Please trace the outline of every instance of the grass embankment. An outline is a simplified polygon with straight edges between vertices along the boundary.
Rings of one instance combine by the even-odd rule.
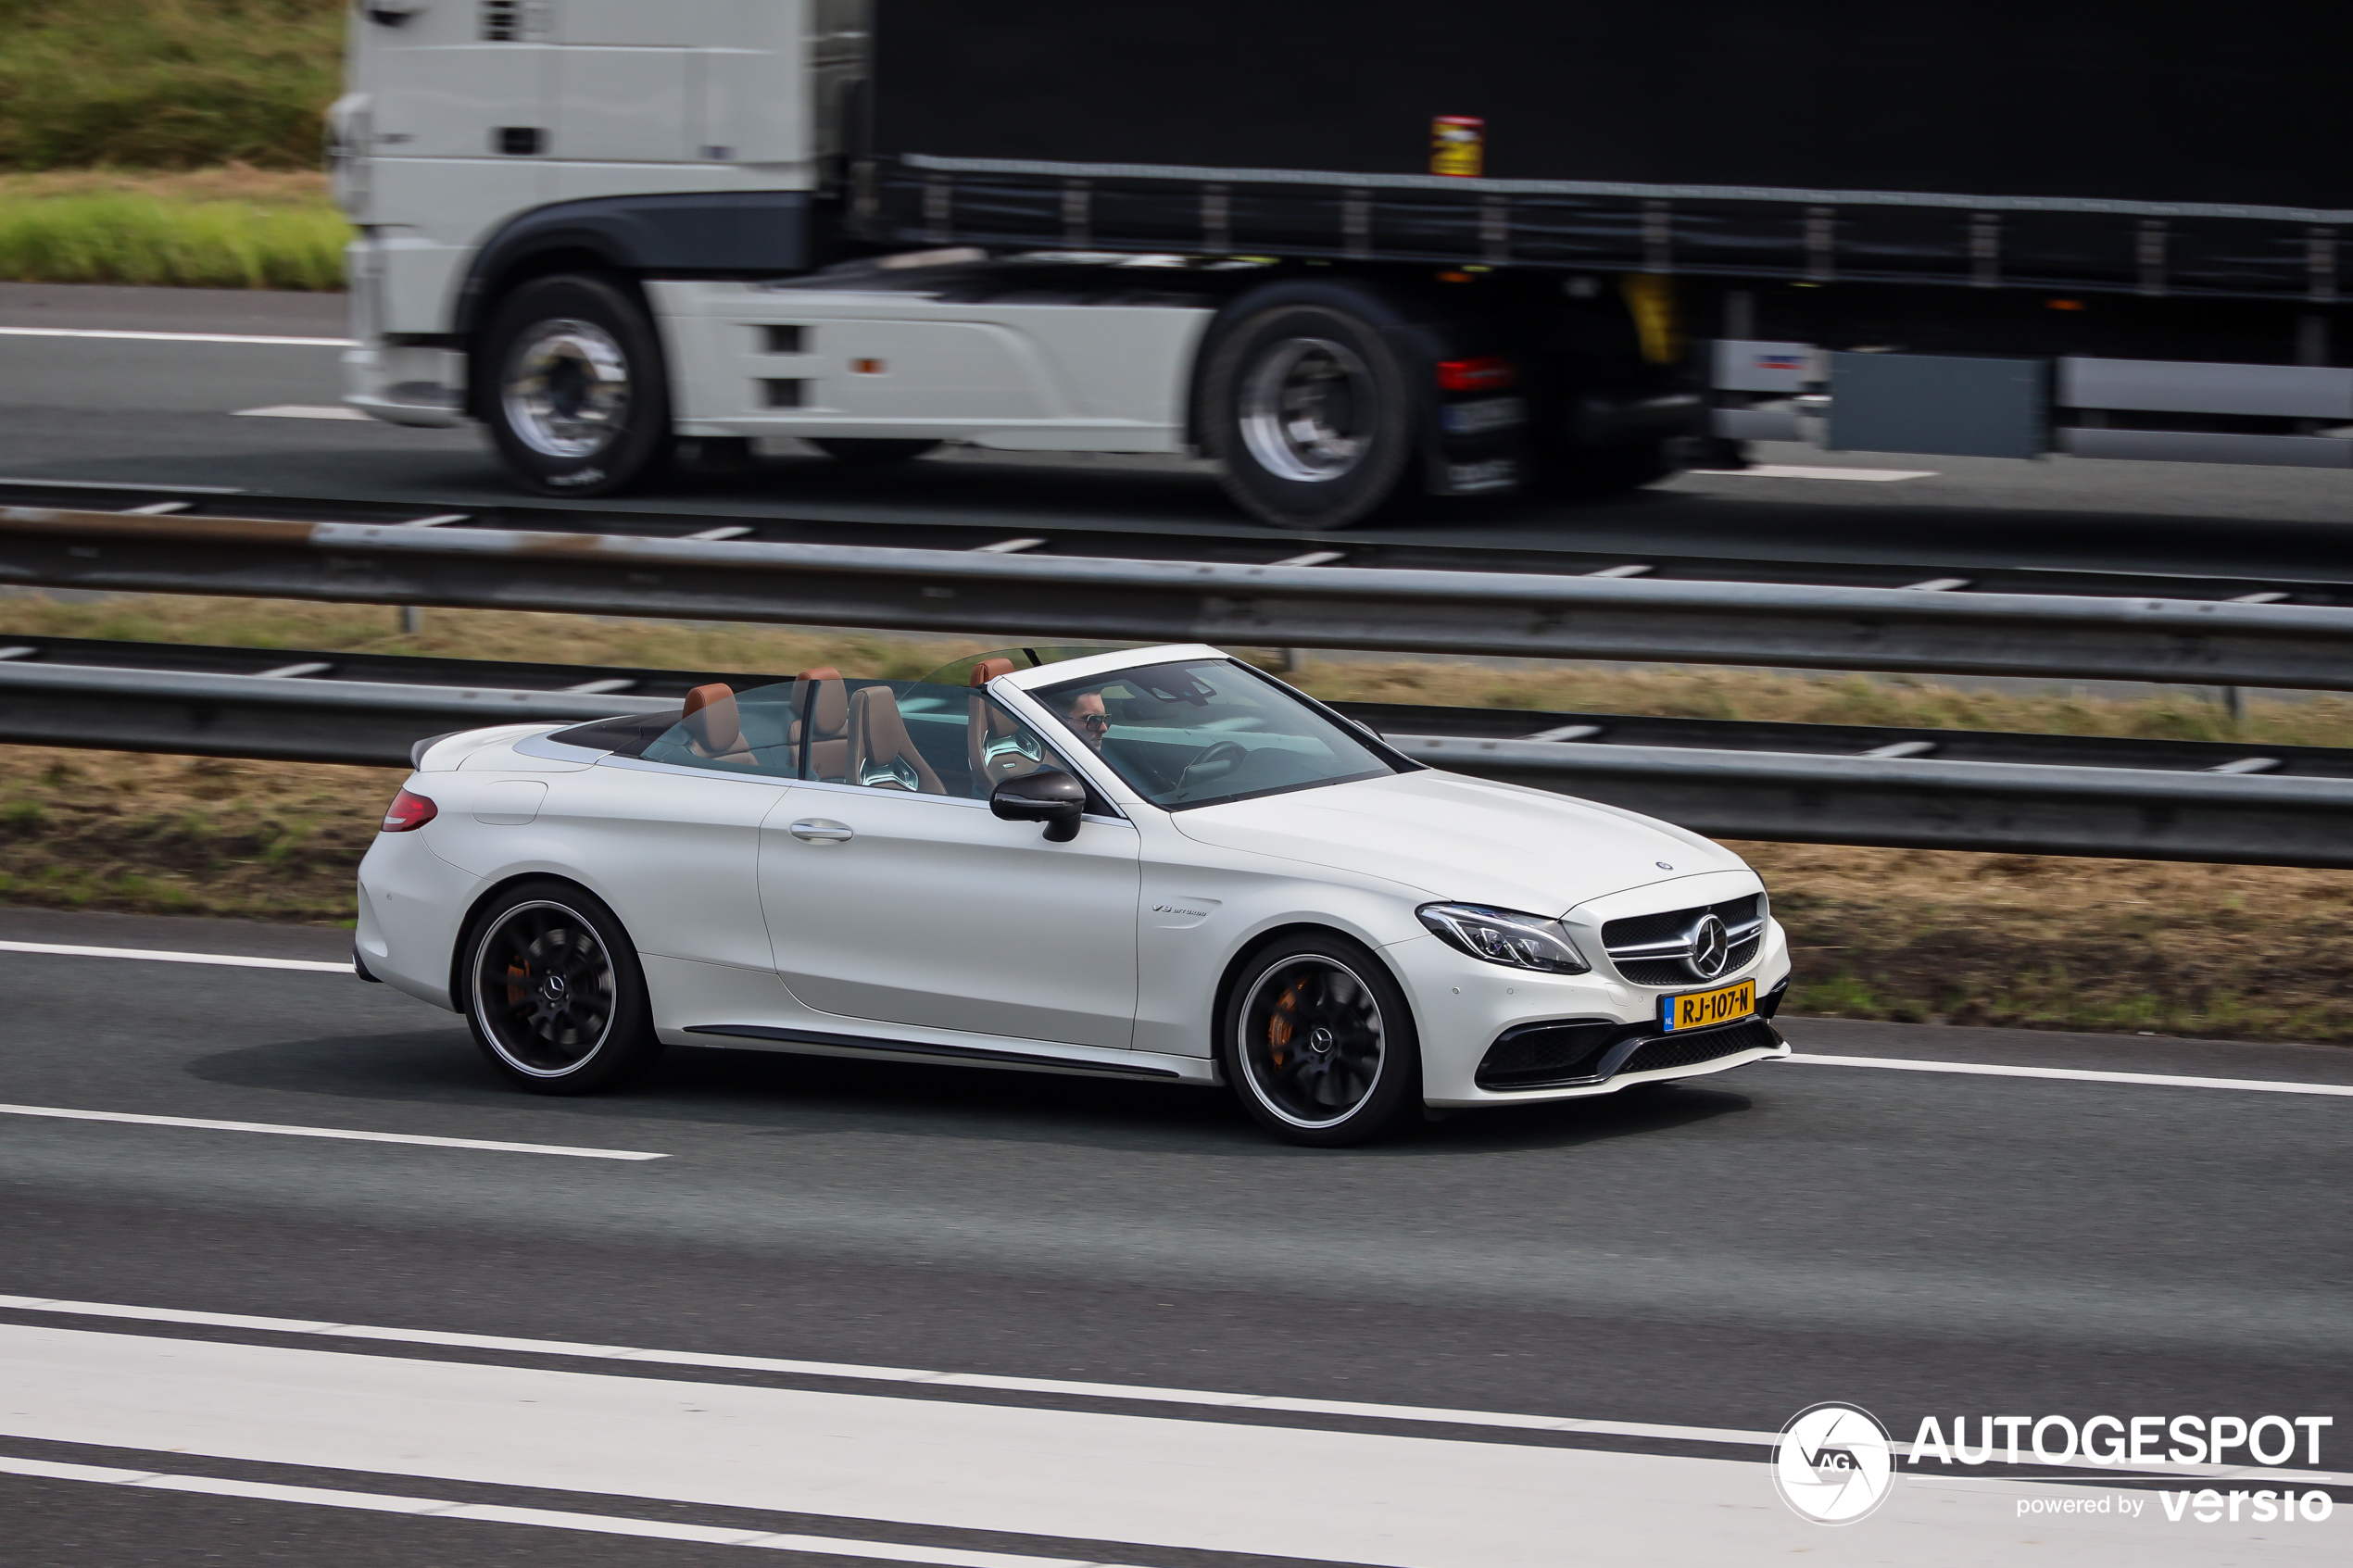
[[[0,281],[317,290],[342,287],[340,250],[348,233],[320,177],[322,112],[338,91],[345,6],[333,0],[0,0]]]
[[[1798,951],[1797,1011],[1850,1016],[2259,1038],[2353,1041],[2353,873],[1751,843],[1738,847],[1764,874]],[[351,872],[400,775],[390,771],[0,747],[0,902],[331,922],[348,919]],[[1325,697],[1639,713],[2353,746],[2353,701],[2257,704],[2237,726],[2217,707],[2183,697],[2132,702],[1953,691],[1928,684],[1711,671],[1494,670],[1477,666],[1313,662],[1298,680]],[[974,644],[515,614],[428,611],[421,634],[403,637],[392,608],[145,597],[72,605],[0,598],[0,626],[13,633],[786,672],[817,662],[897,679],[919,675]]]
[[[343,286],[342,250],[350,230],[327,197],[323,177],[314,173],[263,170],[239,167],[180,174],[135,174],[109,169],[0,176],[0,281],[294,290],[340,290]]]
[[[104,166],[153,169],[190,169],[236,163],[273,169],[312,169],[321,162],[321,114],[338,92],[346,6],[334,0],[0,0],[0,167],[22,170]]]

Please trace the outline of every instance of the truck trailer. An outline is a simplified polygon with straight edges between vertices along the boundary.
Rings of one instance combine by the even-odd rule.
[[[1185,5],[942,0],[358,0],[328,152],[338,198],[353,222],[348,401],[396,424],[484,423],[516,479],[540,493],[593,497],[644,482],[668,463],[737,464],[757,437],[798,436],[847,462],[900,462],[950,441],[1005,449],[1207,455],[1241,508],[1284,528],[1337,529],[1426,495],[1599,495],[1649,483],[1696,458],[1737,464],[1743,441],[1809,439],[1843,451],[2353,466],[2353,374],[2337,319],[2353,162],[2332,151],[2353,46],[2353,10],[2264,0],[2220,14],[2095,0],[1801,0],[1770,8],[1728,0],[1192,0]]]

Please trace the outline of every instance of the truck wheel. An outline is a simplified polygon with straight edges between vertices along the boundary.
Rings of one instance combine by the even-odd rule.
[[[1365,520],[1395,499],[1414,452],[1414,401],[1400,357],[1376,323],[1383,313],[1374,298],[1343,285],[1303,283],[1278,286],[1238,305],[1236,324],[1216,341],[1202,380],[1202,430],[1208,452],[1222,462],[1225,488],[1242,508],[1275,526],[1305,530],[1340,529]]]
[[[836,460],[850,465],[873,467],[891,465],[917,459],[940,445],[937,441],[916,438],[826,438],[813,440],[812,444]]]
[[[594,496],[612,494],[632,484],[666,458],[673,440],[666,371],[652,324],[631,293],[605,279],[584,275],[559,275],[528,282],[501,301],[491,320],[482,361],[492,372],[484,413],[497,445],[509,469],[527,486],[545,495]]]

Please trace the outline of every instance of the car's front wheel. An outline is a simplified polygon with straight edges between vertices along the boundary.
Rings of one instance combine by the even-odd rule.
[[[522,884],[510,890],[474,921],[461,971],[468,1021],[483,1054],[515,1085],[534,1093],[578,1095],[616,1087],[643,1072],[661,1054],[637,956],[620,922],[604,904],[578,887],[550,880]]]
[[[1403,992],[1371,952],[1337,935],[1311,932],[1280,940],[1252,957],[1237,977],[1221,1021],[1219,1047],[1225,1069],[1246,1110],[1265,1127],[1291,1142],[1334,1148],[1363,1142],[1386,1131],[1417,1102],[1421,1081],[1417,1035]]]

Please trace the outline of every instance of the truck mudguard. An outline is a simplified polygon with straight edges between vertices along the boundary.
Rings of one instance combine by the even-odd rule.
[[[490,306],[512,281],[540,270],[535,262],[561,256],[585,256],[609,270],[632,277],[712,278],[780,276],[805,270],[811,266],[810,196],[805,191],[648,194],[598,198],[556,204],[525,211],[497,231],[476,254],[461,293],[452,330],[462,337],[479,329]]]

